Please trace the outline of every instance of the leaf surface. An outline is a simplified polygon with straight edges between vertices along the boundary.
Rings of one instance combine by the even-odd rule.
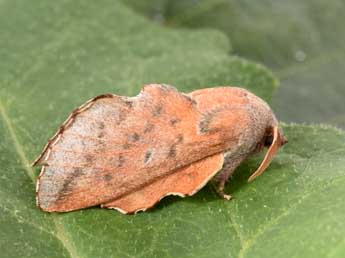
[[[244,183],[249,174],[255,170],[260,162],[259,158],[251,160],[243,165],[227,191],[232,192],[236,200],[227,203],[217,197],[211,187],[206,187],[198,194],[190,198],[167,198],[151,211],[131,216],[126,216],[112,210],[101,209],[97,207],[64,214],[50,214],[40,211],[35,204],[35,184],[39,171],[29,166],[48,139],[73,109],[95,95],[107,92],[134,96],[145,82],[166,82],[175,85],[184,91],[216,85],[244,85],[268,101],[272,95],[277,80],[264,68],[236,57],[228,57],[228,40],[221,34],[214,31],[194,31],[166,29],[153,24],[134,13],[120,2],[108,1],[87,2],[81,1],[60,1],[56,3],[44,1],[2,1],[0,12],[0,26],[2,33],[0,41],[0,165],[0,249],[2,257],[176,257],[254,257],[266,257],[274,253],[277,257],[310,256],[323,252],[330,257],[339,257],[344,251],[343,197],[344,193],[344,133],[327,128],[291,126],[286,127],[289,144],[281,153],[267,172],[252,184]]]

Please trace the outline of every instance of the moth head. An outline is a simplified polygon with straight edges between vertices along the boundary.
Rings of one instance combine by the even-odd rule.
[[[268,150],[264,158],[264,159],[258,169],[249,177],[248,182],[250,182],[254,180],[254,179],[262,174],[270,164],[280,148],[282,146],[288,142],[286,138],[283,133],[282,129],[279,127],[278,123],[275,123],[275,125],[269,127],[266,131],[261,143],[261,147],[262,146],[268,147]]]

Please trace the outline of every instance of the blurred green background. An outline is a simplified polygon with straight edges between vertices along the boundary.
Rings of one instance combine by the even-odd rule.
[[[222,31],[228,36],[232,49],[232,53],[263,64],[269,67],[279,79],[281,84],[273,99],[273,107],[281,120],[288,122],[319,123],[326,123],[345,128],[345,83],[343,77],[345,73],[345,2],[341,0],[308,0],[304,1],[296,0],[263,0],[259,1],[243,0],[239,1],[233,0],[149,0],[143,1],[127,0],[126,3],[138,12],[143,14],[163,26],[194,28],[212,28]]]

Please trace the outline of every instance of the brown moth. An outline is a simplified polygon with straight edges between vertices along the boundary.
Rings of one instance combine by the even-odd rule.
[[[106,208],[116,209],[123,213],[133,213],[147,210],[167,195],[191,196],[201,189],[211,178],[217,185],[218,192],[227,200],[232,197],[224,193],[224,185],[235,170],[247,157],[262,150],[265,146],[269,147],[266,156],[257,171],[250,176],[249,182],[262,174],[269,165],[280,147],[287,142],[275,116],[268,105],[261,99],[245,89],[233,87],[220,87],[197,90],[187,94],[181,93],[171,86],[158,84],[151,84],[145,86],[137,96],[129,97],[107,94],[96,97],[74,110],[55,135],[49,140],[42,153],[33,164],[43,166],[37,184],[37,204],[43,210],[49,212],[65,212],[97,205]]]

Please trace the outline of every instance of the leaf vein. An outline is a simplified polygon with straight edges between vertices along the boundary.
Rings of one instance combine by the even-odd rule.
[[[7,114],[4,107],[0,100],[0,113],[8,130],[10,137],[12,140],[16,151],[27,174],[31,179],[34,184],[36,180],[33,169],[32,169],[23,149],[23,148],[18,139],[10,118]],[[64,227],[57,217],[56,214],[52,214],[52,219],[57,231],[56,236],[60,241],[72,258],[78,258],[78,256],[74,244],[70,240]]]

